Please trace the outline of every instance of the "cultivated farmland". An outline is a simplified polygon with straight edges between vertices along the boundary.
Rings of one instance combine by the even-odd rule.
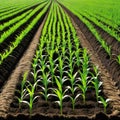
[[[119,9],[120,5],[119,0],[100,1],[92,0],[17,0],[5,0],[0,2],[0,120],[29,120],[73,120],[120,120],[120,22]]]

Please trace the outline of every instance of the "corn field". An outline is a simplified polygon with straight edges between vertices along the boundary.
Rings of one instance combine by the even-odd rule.
[[[77,1],[69,0],[26,0],[28,1],[20,0],[5,0],[0,2],[0,102],[0,120],[19,120],[23,119],[34,120],[47,120],[45,119],[54,120],[58,119],[61,120],[102,120],[118,120],[120,117],[120,53],[120,34],[119,10],[120,4],[118,0],[114,1],[112,0],[108,1],[84,0],[75,0]]]

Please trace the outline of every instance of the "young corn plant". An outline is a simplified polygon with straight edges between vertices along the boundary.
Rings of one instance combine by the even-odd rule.
[[[72,96],[68,95],[68,96],[70,99],[72,103],[72,108],[74,112],[75,106],[76,101],[81,94],[77,94],[76,96]]]
[[[79,67],[81,63],[81,60],[80,53],[84,50],[80,49],[80,42],[78,38],[76,37],[74,40],[75,44],[75,48],[76,50],[75,51],[76,63],[78,67]]]
[[[52,80],[53,85],[54,83],[54,74],[57,67],[55,67],[55,63],[57,60],[58,59],[54,60],[53,59],[53,55],[55,51],[56,50],[50,50],[48,51],[49,57],[49,67],[48,68],[51,74]]]
[[[37,81],[38,77],[39,70],[37,70],[38,63],[38,59],[37,58],[33,58],[32,69],[33,71],[31,73],[33,77],[34,81],[34,83]]]
[[[55,75],[55,80],[58,88],[52,88],[52,89],[54,93],[50,95],[57,97],[58,99],[59,100],[54,102],[56,102],[56,104],[57,102],[60,107],[60,113],[62,116],[63,110],[63,100],[69,96],[67,95],[65,95],[65,94],[67,90],[67,89],[64,91],[63,92],[62,85],[56,76]]]
[[[73,53],[72,52],[72,46],[71,41],[72,40],[68,39],[68,46],[69,54]],[[69,34],[69,36],[70,36],[70,35]]]
[[[75,74],[72,74],[68,72],[69,82],[70,80],[70,86],[67,86],[67,87],[71,92],[74,97],[75,90],[76,92],[77,87],[75,87],[75,86],[77,82],[76,77],[78,73],[77,71]]]
[[[72,51],[70,55],[70,52],[68,57],[67,55],[65,59],[66,59],[66,62],[69,68],[69,73],[72,74],[73,74],[74,70],[75,63],[74,60],[75,60],[74,53],[76,52]]]
[[[27,91],[25,87],[27,87],[25,85],[27,80],[28,72],[25,72],[23,76],[23,78],[21,84],[21,89],[20,90],[16,90],[20,95],[20,97],[17,97],[16,95],[17,100],[18,98],[19,105],[19,109],[21,109],[21,104],[23,101],[26,95]]]
[[[109,99],[105,99],[101,96],[99,96],[99,97],[100,100],[97,102],[102,104],[104,108],[104,112],[106,113],[106,108],[107,110],[108,102],[111,100]]]
[[[59,62],[58,65],[58,70],[60,74],[60,81],[62,85],[63,83],[63,79],[64,77],[65,79],[65,75],[63,78],[63,75],[66,71],[65,70],[65,68],[69,67],[68,66],[64,66],[64,61],[61,56],[59,56],[58,61]]]
[[[64,39],[63,39],[61,49],[62,54],[64,57],[66,53],[66,49],[67,41]]]
[[[80,84],[78,84],[78,88],[83,92],[81,94],[83,98],[83,102],[85,105],[86,97],[86,93],[89,86],[88,86],[90,81],[88,81],[89,65],[89,58],[87,54],[87,50],[85,49],[83,50],[83,54],[82,67],[82,71],[79,71],[80,75],[81,76],[77,79],[82,83]]]
[[[83,101],[84,105],[86,101],[86,94],[88,87],[88,79],[87,81],[88,77],[86,76],[87,75],[81,72],[80,73],[80,78],[77,78],[80,80],[81,84],[77,84],[79,89],[82,91],[81,96],[82,94]]]
[[[98,68],[95,66],[93,66],[93,70],[94,68],[95,76],[92,72],[91,75],[92,73],[92,79],[91,83],[93,84],[95,90],[97,102],[98,102],[99,96],[100,91],[101,92],[100,88],[102,84],[102,83],[103,82],[99,81],[98,76],[99,75]]]
[[[108,54],[110,57],[111,59],[111,46],[105,46],[105,49]]]
[[[28,105],[29,107],[29,112],[31,117],[33,106],[34,101],[40,96],[34,96],[35,90],[37,86],[38,82],[37,80],[33,85],[28,81],[27,80],[28,83],[28,87],[27,85],[26,89],[28,93],[27,95],[26,93],[26,97],[29,96],[29,103],[27,100],[23,100],[22,103],[24,103]]]
[[[41,57],[43,58],[38,59],[39,63],[38,65],[39,69],[39,71],[43,73],[47,67],[49,67],[48,63],[46,61],[47,57],[45,55],[45,58]]]
[[[68,72],[69,82],[70,80],[70,84],[71,85],[67,86],[67,89],[71,91],[72,94],[70,95],[72,96],[68,95],[71,100],[72,104],[72,108],[74,111],[75,107],[75,103],[78,98],[81,94],[77,94],[75,97],[75,93],[77,89],[76,83],[77,85],[76,75],[77,77],[78,72],[76,72],[76,73],[72,75],[72,74]]]
[[[80,53],[82,50],[78,48],[75,52],[76,62],[76,63],[79,68],[81,63]]]
[[[41,89],[42,87],[42,91],[39,93],[42,94],[44,96],[46,103],[48,101],[48,97],[51,95],[49,94],[48,93],[49,88],[48,87],[49,83],[51,83],[51,78],[49,73],[45,73],[44,71],[40,77],[40,81],[42,82],[42,85],[38,85],[40,86]]]

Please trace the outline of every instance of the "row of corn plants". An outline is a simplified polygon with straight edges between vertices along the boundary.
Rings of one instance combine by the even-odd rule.
[[[0,54],[0,63],[1,65],[4,60],[5,59],[11,54],[16,47],[20,44],[23,39],[28,33],[35,25],[45,13],[47,10],[50,4],[50,1],[49,1],[46,6],[41,10],[43,11],[40,11],[40,12],[31,22],[21,33],[17,36],[14,42],[12,42],[8,49],[5,50],[5,52]]]
[[[102,47],[103,49],[104,47],[104,49],[108,54],[111,58],[112,53],[111,52],[111,46],[108,46],[107,43],[99,34],[92,24],[80,14],[77,12],[74,13],[79,17],[80,21],[81,20],[87,25],[90,30],[94,35],[96,38],[100,43]],[[74,10],[73,9],[73,11],[74,11]]]
[[[11,10],[17,8],[14,6],[9,6],[11,7],[7,6],[6,7],[0,8],[0,14],[3,13],[4,13]]]
[[[31,73],[33,77],[33,81],[31,83],[27,78],[27,73],[23,74],[23,79],[21,83],[21,89],[19,90],[20,96],[18,99],[19,101],[19,107],[20,105],[21,107],[22,103],[29,105],[30,114],[31,116],[34,103],[34,102],[38,97],[43,96],[43,98],[46,102],[50,101],[50,102],[54,102],[59,105],[60,110],[60,114],[63,114],[63,106],[64,100],[69,99],[71,102],[72,108],[74,112],[76,101],[83,99],[83,104],[85,105],[87,101],[86,100],[87,91],[91,89],[92,87],[95,91],[96,97],[96,102],[101,103],[103,104],[104,108],[104,112],[106,112],[106,107],[107,109],[109,99],[105,99],[104,97],[100,95],[102,82],[100,81],[99,80],[99,72],[97,67],[92,65],[91,65],[89,57],[85,48],[81,48],[80,46],[80,42],[76,34],[76,32],[68,16],[58,4],[54,1],[52,3],[50,11],[42,32],[42,34],[40,38],[40,43],[33,59],[32,65],[32,69]],[[56,97],[57,100],[51,100],[50,97]],[[28,95],[29,97],[29,101],[25,99]],[[35,95],[35,91],[39,91],[37,95]]]
[[[10,15],[12,12],[12,14],[17,11],[21,10],[21,8],[17,7],[13,9],[6,12],[0,14],[0,17],[4,17]],[[26,9],[26,6],[25,7]],[[24,9],[24,8],[23,7],[23,9]]]

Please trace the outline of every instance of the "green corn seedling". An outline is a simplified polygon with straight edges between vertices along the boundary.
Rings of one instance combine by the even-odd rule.
[[[82,67],[82,71],[83,72],[79,71],[80,75],[80,78],[77,79],[80,80],[81,84],[78,84],[78,88],[82,91],[82,94],[81,94],[83,98],[83,102],[85,105],[86,98],[86,94],[88,87],[89,81],[88,80],[89,66],[89,58],[87,54],[87,50],[85,49],[83,50],[83,54]]]
[[[27,80],[28,72],[25,72],[23,76],[23,78],[21,84],[21,89],[16,91],[20,94],[20,98],[19,99],[16,95],[17,100],[18,98],[19,104],[19,109],[21,109],[21,104],[23,101],[26,95],[27,91],[25,88],[26,86],[25,85]]]
[[[101,96],[99,96],[100,100],[101,101],[97,101],[102,104],[103,104],[104,110],[105,114],[106,113],[106,109],[108,105],[108,103],[110,100],[111,99],[106,99],[106,100]]]
[[[38,71],[37,69],[38,63],[38,59],[37,58],[33,58],[32,68],[33,72],[30,73],[33,75],[34,82],[36,82],[38,78],[39,69]]]
[[[40,96],[34,96],[35,90],[37,86],[38,82],[37,80],[33,85],[28,81],[27,80],[28,83],[28,87],[27,85],[26,89],[28,93],[28,94],[25,95],[28,96],[29,96],[29,102],[24,100],[22,102],[28,105],[29,107],[29,111],[31,117],[33,106],[34,101]]]
[[[73,97],[69,95],[68,96],[70,97],[72,104],[72,108],[74,112],[75,107],[75,103],[78,98],[81,94],[78,94],[74,97]]]
[[[72,75],[72,74],[68,72],[69,82],[70,80],[70,86],[67,86],[67,87],[71,92],[74,97],[75,90],[76,92],[77,87],[75,87],[76,83],[77,82],[76,77],[78,73],[77,71],[76,73]]]
[[[53,96],[57,97],[58,99],[59,100],[54,102],[56,102],[56,104],[57,102],[60,107],[60,113],[62,116],[63,110],[63,100],[69,96],[67,95],[65,95],[65,94],[67,90],[67,89],[64,91],[63,92],[62,86],[58,79],[56,78],[58,77],[55,77],[56,83],[58,88],[57,89],[55,88],[52,89],[54,93],[55,94],[50,94]]]
[[[77,49],[75,52],[76,59],[76,63],[78,67],[80,66],[81,62],[80,53],[82,50],[81,49]]]
[[[94,66],[93,65],[93,70],[94,68],[95,76],[92,72],[91,75],[92,73],[92,79],[91,83],[93,84],[95,90],[97,102],[98,102],[99,94],[101,92],[100,88],[102,84],[101,80],[100,82],[98,78],[99,72],[98,71],[98,67]]]
[[[41,80],[40,80],[42,83],[42,85],[38,85],[42,88],[42,91],[39,93],[42,94],[44,96],[46,103],[48,101],[48,97],[51,95],[49,94],[48,93],[49,88],[48,87],[49,83],[51,83],[51,78],[49,73],[44,73],[44,71],[40,77]]]

